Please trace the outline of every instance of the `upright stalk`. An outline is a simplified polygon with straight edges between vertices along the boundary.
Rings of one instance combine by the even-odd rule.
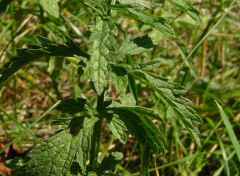
[[[91,141],[91,145],[90,160],[89,169],[92,170],[96,170],[97,166],[98,155],[100,143],[101,126],[102,124],[102,117],[98,117],[100,118],[95,124],[93,130]],[[97,106],[97,112],[100,114],[104,109],[103,102],[104,104],[104,90],[103,92],[99,97],[98,95]]]

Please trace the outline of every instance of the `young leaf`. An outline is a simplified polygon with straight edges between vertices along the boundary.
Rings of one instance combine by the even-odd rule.
[[[113,80],[113,83],[116,89],[117,94],[124,91],[126,89],[127,85],[127,79],[126,74],[127,74],[126,70],[121,67],[118,66],[114,64],[111,64],[111,76]]]
[[[59,18],[59,8],[57,0],[39,0],[39,3],[46,12],[53,16],[57,18]]]
[[[114,114],[111,119],[111,120],[109,124],[109,128],[113,134],[121,143],[126,144],[127,136],[125,131],[127,131],[127,129],[125,125],[122,121],[118,116],[119,115]]]
[[[63,101],[58,105],[56,109],[62,112],[63,113],[67,113],[72,114],[84,111],[85,109],[86,99],[80,98],[76,99],[70,99]]]
[[[112,36],[117,34],[117,30],[114,24],[110,21],[104,21],[100,18],[102,17],[97,17],[95,23],[91,29],[91,35],[90,40],[92,41],[91,56],[89,64],[90,64],[91,73],[91,77],[94,84],[95,89],[99,96],[103,91],[104,89],[107,85],[107,81],[109,77],[108,65],[108,61],[110,61],[114,60],[113,54],[115,50],[114,46],[116,41],[114,37]]]
[[[170,0],[168,1],[178,7],[186,13],[192,18],[194,19],[197,24],[200,24],[201,23],[201,19],[199,15],[200,13],[197,9],[193,7],[193,3],[191,1],[187,0]]]
[[[103,159],[100,165],[100,168],[99,166],[100,171],[104,171],[112,169],[112,168],[122,160],[123,156],[123,154],[119,152],[114,152],[112,153],[108,156],[109,157]]]
[[[142,47],[140,47],[135,43],[128,38],[122,42],[121,46],[118,51],[118,54],[122,56],[130,55],[139,54],[145,51],[146,51],[146,49]]]

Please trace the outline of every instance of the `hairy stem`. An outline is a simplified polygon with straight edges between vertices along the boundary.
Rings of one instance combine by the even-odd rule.
[[[100,116],[100,118],[96,123],[94,126],[91,141],[91,146],[90,163],[89,168],[91,171],[96,170],[97,166],[98,155],[100,143],[100,137],[101,131],[102,119]],[[98,95],[97,106],[97,112],[100,113],[104,110],[103,101],[104,103],[104,90],[103,92],[99,97]]]

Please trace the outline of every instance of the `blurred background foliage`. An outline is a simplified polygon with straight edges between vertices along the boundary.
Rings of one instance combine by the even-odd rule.
[[[161,59],[161,63],[156,72],[186,87],[185,96],[192,100],[194,108],[203,119],[204,124],[199,127],[202,146],[198,147],[179,121],[174,121],[173,112],[160,101],[157,93],[144,86],[139,89],[140,105],[153,108],[167,120],[163,130],[167,137],[166,154],[157,156],[157,162],[152,163],[151,175],[240,175],[240,163],[238,159],[230,137],[221,117],[215,100],[222,106],[238,139],[240,138],[240,6],[236,3],[232,5],[233,0],[193,0],[194,7],[200,10],[201,22],[197,25],[193,19],[174,6],[166,0],[155,0],[160,5],[152,10],[148,10],[148,13],[166,18],[173,26],[178,37],[176,41],[170,39],[158,31],[114,11],[111,13],[115,20],[132,39],[147,34],[153,41],[155,47],[141,55],[133,57],[135,62],[153,59]],[[77,68],[77,61],[75,57],[61,58],[50,57],[38,59],[21,70],[6,84],[0,88],[0,147],[1,151],[0,170],[3,175],[10,175],[10,171],[5,165],[8,159],[18,156],[24,156],[27,151],[37,144],[39,138],[46,139],[53,134],[49,125],[51,121],[60,117],[59,113],[53,110],[30,129],[27,129],[33,122],[59,99],[63,99],[87,96],[90,100],[94,101],[93,93],[89,88],[89,82],[81,83]],[[89,28],[92,16],[88,9],[84,8],[79,0],[49,0],[49,4],[44,4],[44,0],[24,0],[12,1],[0,0],[0,68],[16,54],[16,49],[25,47],[29,44],[37,44],[37,36],[41,35],[59,43],[64,40],[63,35],[69,35],[86,52],[89,47]],[[124,146],[108,134],[107,128],[102,137],[105,142],[101,144],[101,154],[105,154],[108,150],[113,151],[122,151],[126,157],[115,169],[115,173],[122,175],[137,175],[140,168],[140,153],[138,145],[134,137],[130,137]],[[118,96],[113,86],[107,94],[113,97]],[[23,131],[27,132],[19,138],[18,134]],[[7,145],[13,140],[12,145]]]

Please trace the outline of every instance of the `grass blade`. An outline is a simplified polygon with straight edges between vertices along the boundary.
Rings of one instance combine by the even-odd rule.
[[[33,134],[30,130],[26,128],[19,122],[18,121],[18,120],[13,117],[6,112],[1,106],[0,104],[0,112],[4,112],[3,113],[6,117],[12,121],[13,121],[13,122],[16,126],[17,127],[25,131],[26,131],[27,134],[32,137],[35,141],[35,142],[40,143],[41,143],[40,141],[35,134]]]
[[[216,103],[219,109],[220,114],[226,128],[232,143],[235,150],[238,158],[240,162],[240,145],[235,134],[233,130],[230,122],[227,116],[220,105],[219,105],[217,101]]]
[[[3,152],[14,142],[21,136],[25,133],[26,133],[26,130],[28,130],[32,127],[45,116],[60,104],[61,100],[58,101],[46,111],[39,117],[27,128],[20,133],[19,133],[17,137],[6,145],[0,150],[0,154]]]

